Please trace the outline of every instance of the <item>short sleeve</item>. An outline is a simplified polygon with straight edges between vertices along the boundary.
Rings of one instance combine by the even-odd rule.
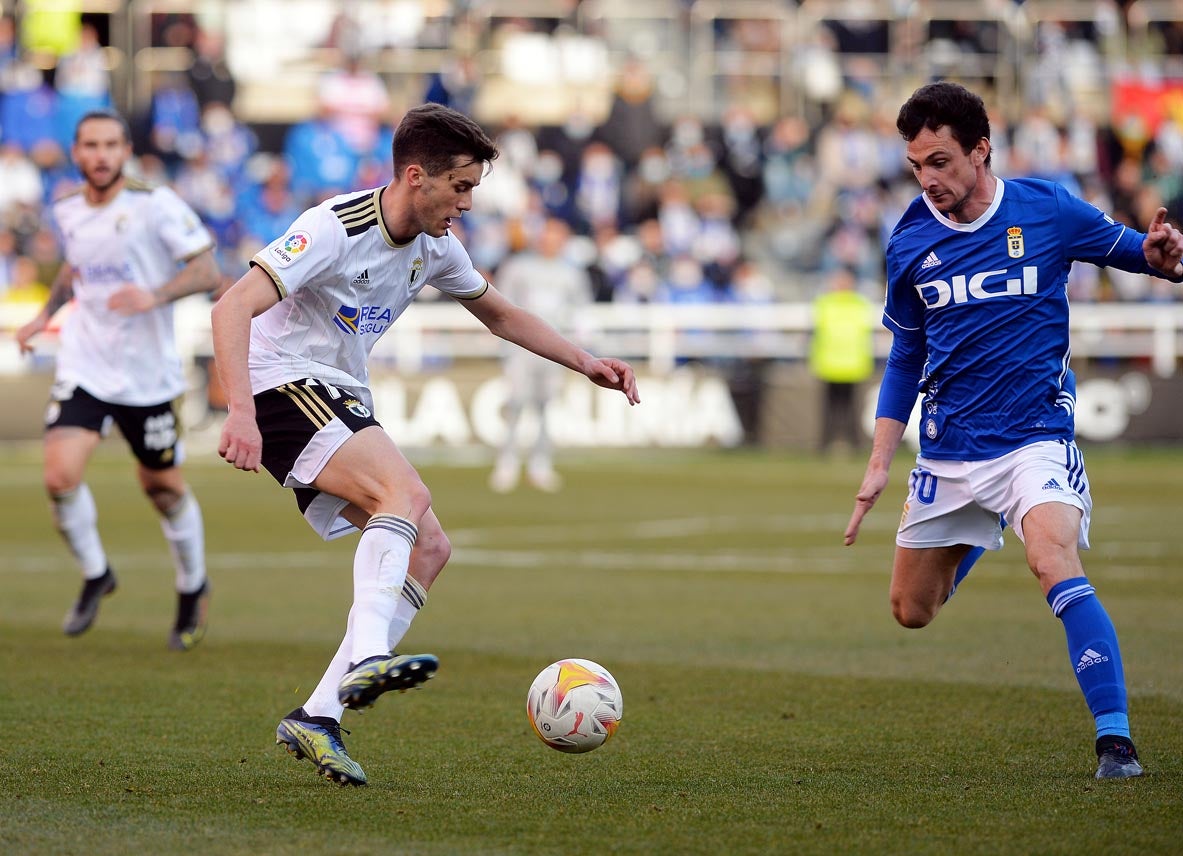
[[[339,220],[332,212],[321,206],[304,211],[284,233],[261,250],[252,258],[251,264],[262,268],[272,279],[282,299],[317,280],[332,270],[344,233]]]
[[[160,187],[152,191],[152,212],[158,235],[175,261],[184,262],[213,247],[214,242],[209,232],[192,209],[169,187]]]
[[[488,284],[483,275],[476,270],[467,252],[459,240],[449,234],[446,252],[441,260],[439,270],[433,273],[429,284],[451,296],[462,299],[474,299],[483,295],[488,288]]]

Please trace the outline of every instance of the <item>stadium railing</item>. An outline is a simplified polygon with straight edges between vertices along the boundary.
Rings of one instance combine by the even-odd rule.
[[[764,305],[717,304],[695,305],[646,304],[642,305],[595,304],[582,311],[572,335],[597,352],[611,354],[643,363],[651,373],[669,373],[684,361],[800,360],[806,356],[812,328],[812,312],[809,303],[781,303]],[[1134,360],[1161,378],[1177,373],[1183,353],[1183,304],[1106,303],[1074,305],[1070,320],[1074,360]],[[489,334],[471,314],[449,300],[416,302],[397,323],[397,330],[380,340],[372,355],[375,363],[408,372],[455,360],[496,358],[504,344]],[[186,360],[212,357],[208,300],[195,296],[177,303],[178,343]],[[0,303],[0,336],[8,343],[0,348],[0,375],[28,371],[31,362],[20,357],[11,333],[37,311],[35,306]],[[884,359],[890,344],[890,335],[879,327],[879,312],[875,309],[871,319],[877,331],[877,354]],[[42,342],[42,347],[52,351],[52,342]]]

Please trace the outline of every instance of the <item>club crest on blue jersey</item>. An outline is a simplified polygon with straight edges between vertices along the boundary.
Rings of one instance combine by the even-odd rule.
[[[1021,258],[1025,253],[1024,241],[1021,227],[1015,226],[1007,228],[1007,241],[1008,255],[1012,258]]]
[[[338,310],[333,320],[337,327],[349,335],[370,334],[382,334],[393,321],[393,313],[388,307],[372,305],[366,305],[359,307],[353,307],[342,305]]]

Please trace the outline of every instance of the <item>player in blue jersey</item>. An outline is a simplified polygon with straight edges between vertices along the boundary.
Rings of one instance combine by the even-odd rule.
[[[1074,260],[1183,281],[1183,234],[1167,222],[1161,208],[1143,235],[1118,223],[1055,183],[1031,179],[1000,179],[991,172],[990,125],[982,99],[959,85],[940,81],[919,88],[901,108],[896,126],[907,143],[907,158],[922,189],[893,230],[886,253],[888,285],[883,323],[895,334],[879,397],[872,452],[844,539],[853,545],[863,518],[880,497],[918,392],[922,395],[920,449],[896,539],[890,598],[895,620],[909,629],[927,626],[983,551],[1001,548],[1003,526],[1012,525],[1052,611],[1064,623],[1072,668],[1095,720],[1099,779],[1136,777],[1143,773],[1130,735],[1126,692],[1116,632],[1083,569],[1078,550],[1087,547],[1092,503],[1082,457],[1074,441],[1075,382],[1069,366],[1067,275]]]

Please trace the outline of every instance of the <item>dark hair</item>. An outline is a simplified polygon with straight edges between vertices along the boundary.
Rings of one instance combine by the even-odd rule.
[[[923,86],[916,90],[900,109],[896,124],[898,130],[906,141],[911,142],[924,129],[935,131],[944,126],[948,126],[953,137],[967,155],[982,138],[990,139],[990,127],[987,112],[982,98],[959,84],[948,82],[935,82]],[[990,166],[990,154],[985,159],[986,166]]]
[[[131,131],[127,119],[118,111],[108,108],[97,108],[87,111],[77,122],[75,127],[74,142],[78,142],[80,129],[85,122],[98,119],[108,120],[116,122],[120,125],[125,143],[131,143]]]
[[[460,112],[436,103],[429,103],[408,111],[396,129],[392,145],[394,173],[398,177],[410,164],[419,164],[432,177],[447,170],[472,163],[489,163],[498,156],[497,147],[477,123]],[[457,158],[465,159],[464,163],[457,163]]]

